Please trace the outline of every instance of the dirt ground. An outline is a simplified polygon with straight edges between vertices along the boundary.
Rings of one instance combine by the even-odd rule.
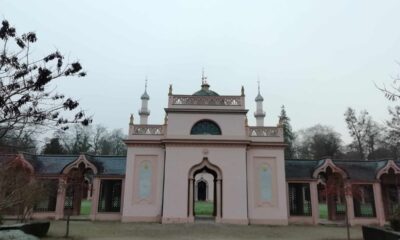
[[[99,240],[114,239],[118,240],[137,239],[172,239],[176,240],[185,239],[205,239],[209,240],[218,239],[252,239],[275,240],[342,240],[346,239],[346,230],[344,227],[322,226],[303,226],[293,225],[280,227],[255,225],[246,226],[219,224],[204,222],[206,223],[184,224],[171,224],[165,225],[153,223],[131,223],[109,222],[71,221],[70,228],[70,233],[71,239],[80,240]],[[50,240],[57,239],[61,239],[65,232],[66,221],[52,221],[48,236],[42,239]],[[351,229],[351,239],[358,240],[362,239],[361,227],[355,227]]]

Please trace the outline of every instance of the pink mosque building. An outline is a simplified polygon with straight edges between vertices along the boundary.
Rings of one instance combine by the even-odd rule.
[[[142,105],[139,111],[139,119],[130,118],[128,137],[125,141],[127,148],[127,156],[95,156],[84,154],[77,156],[55,155],[32,155],[24,153],[13,155],[0,155],[0,162],[9,159],[22,162],[37,177],[54,183],[53,194],[34,208],[34,218],[62,219],[67,214],[80,215],[82,200],[91,199],[91,211],[87,217],[93,220],[113,220],[128,222],[191,223],[197,220],[195,205],[198,201],[210,202],[213,207],[212,219],[219,223],[285,225],[290,223],[316,224],[328,221],[343,221],[346,213],[350,224],[384,224],[400,201],[400,188],[399,184],[400,162],[392,160],[367,161],[352,161],[325,159],[315,160],[284,159],[283,129],[279,122],[274,126],[264,126],[263,98],[259,89],[255,101],[257,106],[255,114],[256,126],[248,126],[244,87],[237,95],[220,95],[213,91],[203,76],[201,90],[189,95],[175,94],[170,85],[164,123],[158,125],[148,124],[149,111],[148,106],[149,96],[146,89],[141,97]],[[351,194],[337,195],[343,189],[358,189]],[[326,207],[326,216],[322,216],[321,205]],[[335,191],[326,191],[334,186]]]

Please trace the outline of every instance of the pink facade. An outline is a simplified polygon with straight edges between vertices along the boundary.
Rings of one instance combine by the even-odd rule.
[[[74,156],[63,156],[18,154],[14,158],[39,178],[55,183],[54,194],[34,210],[33,218],[63,219],[68,215],[76,216],[80,215],[82,201],[91,200],[90,214],[85,217],[94,220],[112,220],[132,222],[188,223],[196,221],[195,205],[199,197],[199,181],[204,181],[206,192],[202,199],[213,205],[212,219],[219,223],[285,225],[289,223],[304,224],[316,224],[330,222],[343,222],[346,217],[351,225],[368,224],[384,225],[400,201],[400,162],[391,160],[372,161],[314,160],[284,159],[285,148],[282,125],[263,127],[265,113],[262,106],[263,99],[259,92],[256,98],[257,110],[255,114],[258,126],[248,126],[243,87],[239,95],[221,96],[210,90],[207,83],[203,82],[202,89],[192,95],[174,95],[170,86],[164,123],[159,125],[148,124],[149,110],[147,88],[142,97],[139,125],[131,116],[127,140],[127,156],[93,156],[85,154]],[[326,207],[326,217],[320,214],[321,205]],[[9,158],[0,155],[0,167],[3,159]]]
[[[242,224],[254,223],[265,224],[288,224],[286,197],[286,187],[283,151],[284,147],[281,127],[248,127],[243,88],[240,96],[220,96],[209,90],[209,86],[205,82],[199,94],[189,95],[174,95],[170,89],[168,105],[166,109],[165,123],[161,125],[135,124],[132,117],[130,125],[129,136],[126,142],[128,148],[124,204],[122,221],[160,221],[164,223],[176,223],[193,222],[196,218],[193,207],[196,190],[195,180],[198,172],[210,171],[213,175],[213,198],[215,210],[214,217],[216,222]],[[142,161],[151,161],[151,171],[139,170]],[[206,132],[196,133],[197,124],[205,124],[199,128]],[[141,197],[142,201],[135,201],[135,195]],[[151,177],[144,177],[151,172]],[[265,168],[265,173],[260,171]]]

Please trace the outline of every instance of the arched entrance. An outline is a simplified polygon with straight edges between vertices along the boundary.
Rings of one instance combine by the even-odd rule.
[[[213,175],[213,202],[213,211],[211,215],[217,221],[221,220],[222,214],[222,173],[220,169],[216,166],[210,163],[207,158],[204,158],[202,162],[192,167],[189,172],[189,180],[188,199],[188,217],[193,220],[196,215],[194,207],[195,205],[195,193],[194,189],[196,188],[195,179],[197,174],[206,173]],[[206,200],[207,198],[207,184],[203,181],[199,181],[197,184],[197,197],[200,201],[200,198]]]
[[[318,183],[317,187],[318,191],[319,209],[319,218],[323,221],[338,221],[345,220],[346,214],[346,209],[345,184],[345,179],[347,179],[347,175],[344,171],[339,168],[328,158],[322,165],[314,171],[313,176],[314,178],[318,179]]]
[[[64,215],[77,216],[81,215],[89,217],[91,210],[91,199],[89,200],[91,193],[91,187],[93,182],[93,178],[97,171],[96,167],[82,156],[80,156],[74,163],[66,167],[63,171],[65,178],[63,187],[65,191],[64,200]]]
[[[384,207],[384,214],[387,221],[394,212],[400,205],[400,169],[394,161],[388,161],[387,165],[382,169],[378,172],[377,177],[381,183],[382,199]]]

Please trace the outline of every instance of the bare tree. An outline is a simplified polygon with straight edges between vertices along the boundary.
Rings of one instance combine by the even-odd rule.
[[[305,158],[318,159],[329,156],[332,157],[337,157],[341,152],[342,145],[342,141],[339,134],[332,128],[328,126],[318,124],[304,130],[301,130],[296,133],[297,137],[296,142],[296,151],[299,158]]]
[[[15,27],[10,26],[9,21],[3,20],[0,30],[0,139],[5,138],[10,130],[18,131],[30,126],[44,126],[50,123],[63,129],[67,129],[69,123],[80,123],[87,126],[92,120],[86,117],[84,111],[76,111],[79,105],[78,101],[66,97],[62,94],[54,92],[49,85],[54,79],[76,76],[82,77],[86,75],[79,62],[68,63],[64,62],[64,56],[58,51],[53,52],[42,58],[36,59],[32,59],[31,51],[32,47],[37,40],[37,35],[33,32],[29,32],[21,35],[17,35]],[[66,118],[60,114],[65,111],[74,111],[73,118]]]
[[[380,131],[377,123],[373,121],[369,113],[365,110],[360,112],[360,113],[357,117],[355,109],[348,108],[344,114],[346,123],[350,134],[352,138],[353,136],[353,141],[352,145],[358,152],[360,159],[367,160],[369,155],[374,151],[378,142],[379,135]]]
[[[19,221],[23,222],[29,219],[35,205],[47,196],[47,190],[45,184],[34,177],[33,173],[25,163],[17,158],[16,155],[11,155],[7,156],[2,156],[8,158],[2,160],[0,163],[0,215],[2,215],[6,212],[10,212],[18,216]]]

